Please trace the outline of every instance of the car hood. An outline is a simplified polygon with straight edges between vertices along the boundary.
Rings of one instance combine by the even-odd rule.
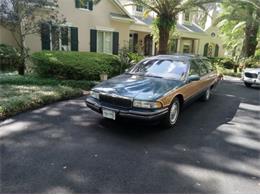
[[[93,90],[110,94],[116,94],[122,96],[136,99],[141,100],[146,100],[150,101],[155,100],[163,96],[164,94],[173,89],[176,89],[183,85],[183,82],[181,81],[158,78],[142,76],[128,74],[125,74],[118,76],[111,79],[103,82],[95,87]]]
[[[247,68],[243,71],[246,72],[250,73],[254,73],[258,74],[260,72],[260,68]]]

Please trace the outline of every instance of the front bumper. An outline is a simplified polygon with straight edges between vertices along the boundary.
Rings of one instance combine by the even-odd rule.
[[[168,112],[168,108],[157,109],[155,110],[135,109],[134,108],[129,110],[120,108],[113,107],[107,104],[102,103],[98,100],[91,97],[87,97],[86,102],[85,100],[87,107],[88,107],[92,110],[98,113],[102,114],[102,110],[105,109],[113,111],[116,113],[116,117],[120,117],[127,118],[145,120],[149,121],[152,120],[157,120],[165,116]]]
[[[244,76],[243,76],[242,80],[247,83],[256,84],[256,85],[260,85],[260,78],[259,77],[257,78],[251,78]]]

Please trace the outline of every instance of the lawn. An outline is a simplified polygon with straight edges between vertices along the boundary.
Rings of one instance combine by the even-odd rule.
[[[89,81],[58,80],[52,79],[45,79],[34,76],[26,75],[28,76],[21,76],[14,74],[0,74],[0,120],[9,117],[18,113],[40,107],[47,104],[58,101],[72,98],[77,97],[83,95],[83,90],[88,90],[92,87],[94,83]]]

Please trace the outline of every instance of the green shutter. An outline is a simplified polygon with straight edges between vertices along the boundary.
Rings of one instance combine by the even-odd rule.
[[[80,1],[82,0],[75,0],[75,4],[76,8],[80,8],[81,6],[81,2]]]
[[[118,55],[119,47],[119,32],[113,32],[113,53],[114,55]]]
[[[90,32],[90,51],[93,52],[97,52],[97,30],[91,29]]]
[[[71,27],[71,51],[78,51],[78,28],[74,27]]]
[[[42,23],[41,26],[41,38],[42,46],[42,50],[50,50],[50,25],[46,23]]]
[[[89,0],[88,4],[89,2],[89,10],[93,10],[93,0]]]

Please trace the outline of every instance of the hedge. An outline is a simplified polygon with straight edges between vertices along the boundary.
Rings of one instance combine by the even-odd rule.
[[[111,77],[116,75],[120,73],[120,63],[118,57],[113,55],[97,53],[87,52],[73,52],[51,51],[44,51],[40,52],[32,54],[33,66],[33,71],[42,77],[52,77],[61,79],[84,80],[98,80],[100,79],[99,75],[102,73],[107,73]]]
[[[8,45],[2,44],[0,44],[0,71],[13,71],[17,69],[17,66],[19,62],[19,59],[20,55],[16,48],[13,47]]]

